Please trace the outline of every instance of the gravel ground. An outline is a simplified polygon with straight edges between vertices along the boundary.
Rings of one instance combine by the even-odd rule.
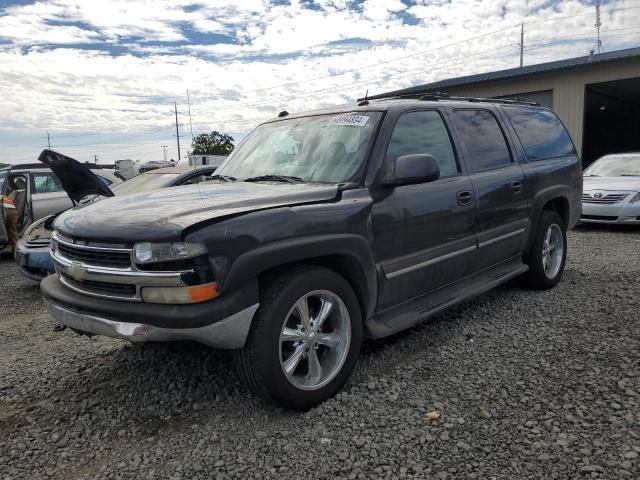
[[[54,333],[33,285],[18,275],[11,261],[0,261],[1,288],[0,309],[0,478],[110,479],[345,478],[505,479],[640,478],[640,331],[638,321],[640,290],[640,231],[584,227],[569,234],[570,256],[562,283],[550,292],[530,292],[509,284],[432,319],[406,333],[384,341],[367,343],[352,380],[337,397],[306,413],[292,413],[265,404],[250,395],[233,375],[228,355],[190,344],[133,346],[110,338],[82,338],[68,331]]]

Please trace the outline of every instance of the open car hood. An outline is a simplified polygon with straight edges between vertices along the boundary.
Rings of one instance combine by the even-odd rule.
[[[45,149],[37,159],[52,170],[59,180],[63,188],[74,203],[78,204],[82,198],[91,195],[97,195],[107,197],[114,196],[114,193],[87,167],[74,159],[53,151]]]

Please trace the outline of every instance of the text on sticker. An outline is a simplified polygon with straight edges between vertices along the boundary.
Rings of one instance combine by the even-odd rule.
[[[368,122],[369,118],[368,116],[360,115],[342,115],[333,118],[328,122],[327,126],[344,126],[363,127]]]

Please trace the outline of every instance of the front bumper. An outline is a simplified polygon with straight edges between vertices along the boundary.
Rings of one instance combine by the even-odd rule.
[[[229,349],[240,348],[244,346],[254,315],[259,305],[256,281],[233,293],[226,294],[207,302],[189,305],[166,305],[125,302],[113,300],[91,298],[68,289],[60,281],[57,275],[52,275],[41,281],[41,292],[52,317],[63,325],[88,334],[101,335],[128,340],[132,342],[146,342],[192,340],[212,347]]]
[[[614,204],[598,204],[582,202],[582,213],[580,219],[581,222],[590,223],[620,224],[640,224],[640,203],[637,202],[633,204],[627,201]]]
[[[54,266],[50,254],[50,248],[49,243],[33,245],[29,243],[23,238],[18,241],[15,248],[14,259],[22,274],[31,279],[36,281],[40,281],[45,277],[55,272]]]

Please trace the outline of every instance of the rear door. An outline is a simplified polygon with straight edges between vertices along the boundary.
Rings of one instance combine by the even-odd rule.
[[[464,158],[476,197],[476,227],[478,246],[478,253],[476,257],[476,271],[482,270],[521,254],[524,248],[529,228],[529,208],[531,189],[521,166],[517,163],[513,145],[498,119],[501,118],[496,110],[490,107],[483,108],[455,108],[450,111]]]
[[[49,215],[61,212],[72,207],[74,205],[58,179],[52,172],[36,172],[31,172],[31,204],[34,221]]]
[[[8,236],[6,226],[6,222],[4,212],[3,202],[0,202],[0,248],[8,243]],[[9,167],[5,169],[0,169],[0,197],[5,194],[8,175],[10,170]]]

